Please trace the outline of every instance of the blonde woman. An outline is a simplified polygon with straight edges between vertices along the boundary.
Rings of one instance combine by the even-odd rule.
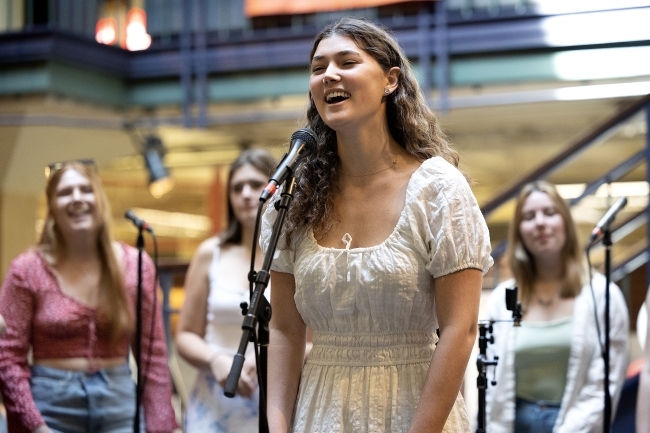
[[[51,167],[46,189],[48,209],[43,233],[38,245],[17,257],[12,263],[0,291],[0,311],[7,321],[7,330],[0,340],[0,388],[7,413],[8,428],[10,432],[64,433],[98,432],[125,433],[133,431],[136,395],[127,360],[129,345],[134,343],[138,253],[136,249],[112,240],[109,224],[111,218],[108,203],[94,167],[87,162],[64,162]],[[145,254],[143,268],[143,328],[142,351],[144,427],[148,433],[171,432],[177,427],[171,401],[171,387],[167,365],[166,348],[159,305],[154,304],[155,272],[152,261]],[[32,349],[33,365],[28,365],[28,353]]]
[[[604,367],[600,342],[603,342],[605,277],[595,272],[590,282],[569,208],[552,183],[537,181],[525,185],[519,195],[510,229],[508,258],[514,279],[504,282],[494,289],[488,304],[488,318],[505,321],[513,316],[505,305],[505,288],[518,287],[523,313],[521,326],[516,328],[509,322],[496,322],[493,334],[496,342],[488,347],[488,354],[499,357],[496,373],[497,384],[487,389],[487,429],[490,433],[525,432],[555,433],[598,432],[603,431],[604,395],[603,383]],[[610,350],[610,393],[615,407],[624,380],[629,319],[625,301],[619,288],[611,283],[610,288],[611,345]]]

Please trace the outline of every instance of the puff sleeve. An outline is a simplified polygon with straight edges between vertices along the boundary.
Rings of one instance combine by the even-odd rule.
[[[269,248],[274,226],[277,219],[278,213],[275,207],[275,202],[279,200],[281,188],[269,202],[262,218],[260,237],[259,243],[265,256]],[[294,274],[295,251],[288,248],[284,239],[284,233],[282,233],[279,240],[274,256],[271,267],[272,271]]]
[[[479,269],[485,274],[493,263],[488,228],[474,196],[465,178],[457,169],[440,157],[435,157],[424,162],[421,170],[415,173],[412,180],[417,183],[417,187],[412,189],[418,196],[413,200],[409,200],[413,207],[408,215],[415,248],[424,257],[427,270],[435,278],[469,268]]]

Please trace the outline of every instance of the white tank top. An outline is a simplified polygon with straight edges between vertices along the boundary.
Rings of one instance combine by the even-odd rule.
[[[220,245],[216,245],[208,272],[209,282],[209,287],[205,341],[214,348],[233,357],[236,353],[243,333],[241,327],[244,319],[240,305],[243,301],[249,304],[249,287],[240,287],[226,286],[219,274]],[[246,357],[253,355],[253,346],[250,342],[247,348]],[[265,297],[270,300],[270,284],[265,291]]]

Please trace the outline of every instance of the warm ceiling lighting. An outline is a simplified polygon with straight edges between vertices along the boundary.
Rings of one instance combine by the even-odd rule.
[[[600,198],[607,197],[634,196],[647,197],[650,192],[650,189],[647,182],[643,181],[639,181],[635,182],[614,182],[607,184],[602,184],[592,196]],[[560,195],[565,199],[572,199],[581,195],[586,188],[586,184],[558,184],[556,187]]]
[[[151,36],[147,34],[146,23],[146,15],[145,11],[139,8],[132,8],[128,13],[127,17],[126,34],[126,48],[131,51],[146,50],[151,44]]]
[[[99,19],[96,25],[96,34],[95,38],[97,42],[108,45],[112,45],[116,42],[117,38],[117,21],[113,18],[109,17]]]

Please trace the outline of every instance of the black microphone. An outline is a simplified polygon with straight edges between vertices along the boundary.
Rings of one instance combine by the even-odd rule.
[[[616,215],[622,208],[626,206],[627,202],[627,197],[620,197],[607,211],[597,224],[591,233],[588,243],[588,248],[592,246],[597,237],[603,233],[603,230],[607,229],[614,219]]]
[[[260,197],[260,201],[266,202],[276,191],[279,184],[281,184],[286,178],[292,174],[300,159],[304,156],[314,151],[317,144],[317,138],[315,133],[310,129],[306,128],[302,128],[293,133],[291,137],[290,151],[285,155],[265,187]]]
[[[153,230],[149,224],[137,217],[133,211],[131,210],[127,210],[124,215],[125,217],[126,218],[130,220],[135,224],[138,229],[145,230],[152,234],[153,234]]]

